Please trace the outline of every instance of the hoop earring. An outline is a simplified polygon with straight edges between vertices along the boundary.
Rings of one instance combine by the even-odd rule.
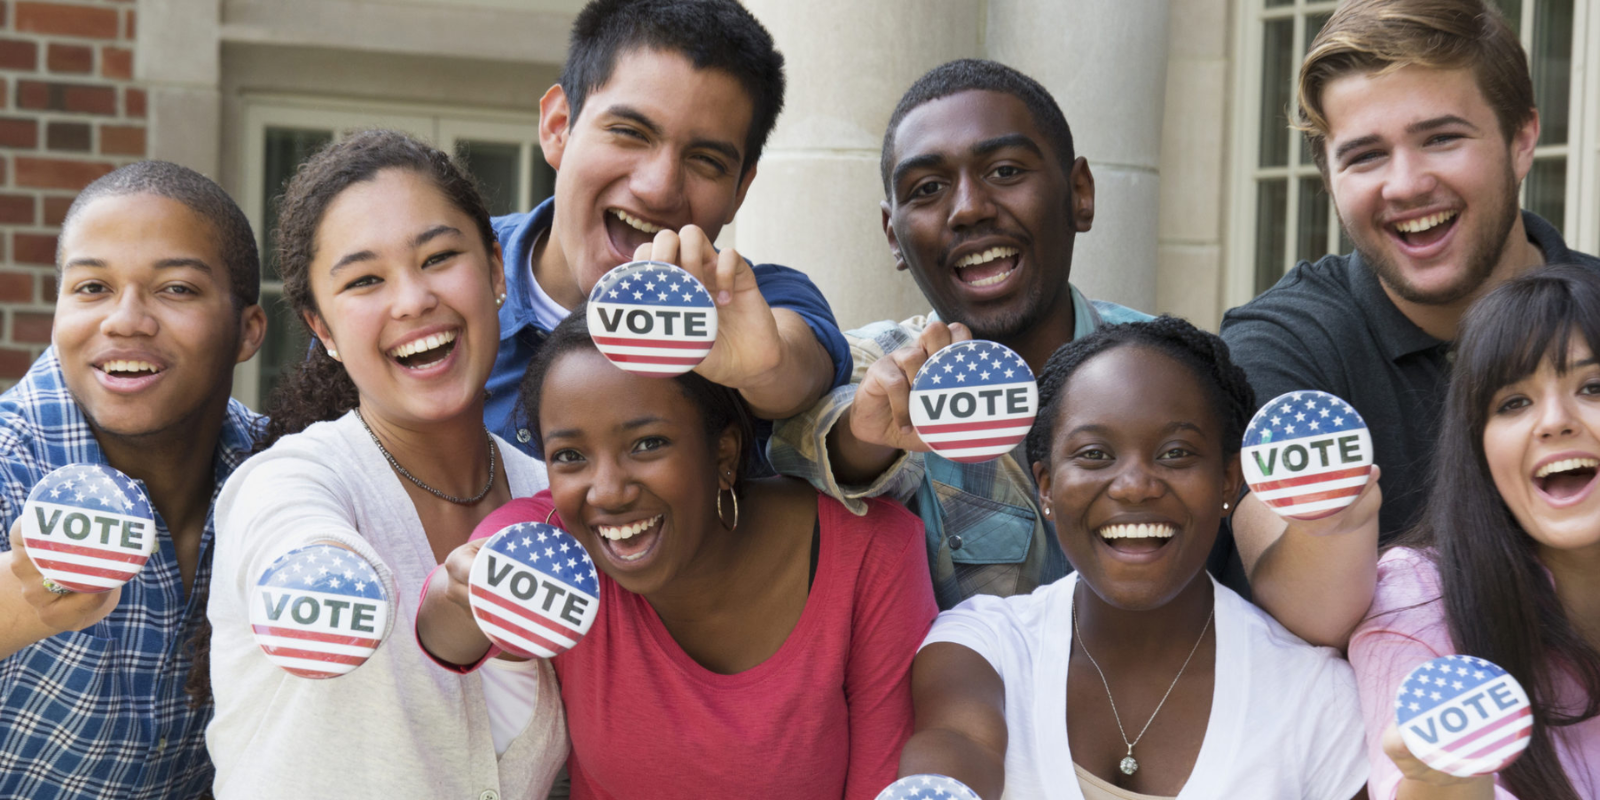
[[[552,507],[545,520],[545,524],[551,524],[551,521],[554,516],[556,512],[556,508]]]
[[[733,530],[737,528],[739,516],[739,512],[737,494],[731,487],[727,490],[732,498],[733,514],[733,521],[730,525],[724,518],[724,514],[722,509],[721,496],[723,490],[719,487],[716,495],[717,507],[717,515],[719,520],[727,530]]]

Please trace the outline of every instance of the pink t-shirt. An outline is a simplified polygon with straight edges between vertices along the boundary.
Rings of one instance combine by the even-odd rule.
[[[1413,668],[1436,657],[1456,654],[1440,598],[1439,576],[1434,562],[1423,552],[1397,547],[1384,555],[1378,565],[1378,585],[1372,608],[1352,636],[1348,656],[1356,674],[1361,698],[1371,772],[1369,783],[1372,800],[1393,800],[1402,775],[1382,749],[1382,734],[1394,718],[1394,702],[1399,685]],[[1561,764],[1581,799],[1600,800],[1600,718],[1593,718],[1577,725],[1552,729]],[[1558,688],[1564,705],[1571,708],[1580,688],[1569,679]],[[1496,800],[1511,800],[1516,796],[1497,784]]]
[[[873,499],[865,516],[856,517],[835,500],[818,496],[819,552],[815,579],[799,622],[775,654],[751,669],[732,675],[715,674],[698,664],[678,646],[646,600],[599,574],[601,612],[580,645],[555,658],[573,748],[568,764],[573,800],[701,800],[708,797],[772,800],[871,800],[896,778],[900,751],[913,730],[909,677],[912,660],[936,613],[920,520],[898,505]],[[501,519],[545,520],[552,506],[548,491],[496,510]]]

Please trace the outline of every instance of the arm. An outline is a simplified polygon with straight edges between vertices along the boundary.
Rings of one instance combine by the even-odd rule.
[[[933,354],[952,343],[971,339],[971,331],[958,322],[949,326],[934,321],[928,325],[914,343],[897,349],[872,363],[857,389],[843,424],[834,426],[827,438],[827,447],[836,479],[848,483],[868,483],[884,473],[907,451],[930,451],[914,429],[909,411],[911,385],[922,366]]]
[[[470,607],[468,582],[473,563],[485,539],[474,539],[454,549],[444,563],[433,571],[425,585],[416,620],[416,637],[423,650],[442,666],[479,666],[491,653],[492,643],[479,627]]]
[[[0,555],[4,568],[0,568],[0,659],[5,658],[39,641],[66,631],[79,631],[101,620],[115,608],[120,599],[121,587],[105,593],[76,593],[58,595],[45,590],[42,576],[26,553],[21,536],[21,517],[10,526],[9,551]]]
[[[915,659],[912,681],[916,722],[915,733],[905,747],[900,760],[901,776],[923,773],[943,774],[961,781],[987,800],[998,800],[1004,789],[1005,759],[1008,737],[1004,711],[1005,693],[1003,680],[985,658],[963,645],[937,641],[922,649]]]

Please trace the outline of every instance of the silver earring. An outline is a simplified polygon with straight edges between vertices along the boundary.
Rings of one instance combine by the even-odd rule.
[[[1222,505],[1222,509],[1225,511],[1229,510],[1230,506],[1228,502],[1224,501]]]
[[[496,302],[497,308],[502,307],[507,297],[506,293],[503,292],[498,295]]]
[[[1046,507],[1043,511],[1043,515],[1047,518],[1051,516],[1051,509]]]
[[[727,523],[724,517],[721,500],[722,489],[719,487],[716,497],[716,507],[718,519],[724,526],[727,530],[733,530],[737,528],[739,513],[737,494],[732,488],[728,488],[728,492],[732,498],[733,514],[733,520],[732,524]]]

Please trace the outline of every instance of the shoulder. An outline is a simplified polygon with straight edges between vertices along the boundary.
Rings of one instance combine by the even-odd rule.
[[[1349,256],[1328,255],[1315,262],[1300,262],[1272,287],[1245,304],[1228,310],[1220,327],[1224,338],[1229,338],[1230,331],[1255,325],[1293,326],[1297,328],[1304,323],[1315,323],[1312,328],[1349,323],[1360,325],[1361,313],[1352,289],[1351,272],[1358,267]]]
[[[1154,320],[1153,316],[1144,312],[1109,301],[1099,300],[1092,300],[1090,303],[1106,325],[1111,325]]]
[[[1027,655],[1043,646],[1047,637],[1068,635],[1066,631],[1054,629],[1060,621],[1070,619],[1072,595],[1076,580],[1070,576],[1036,589],[1030,594],[1001,597],[979,594],[938,615],[923,644],[946,642],[963,645],[983,656],[1003,677],[1007,677],[1008,667],[1032,661]]]
[[[1374,599],[1362,627],[1369,627],[1368,623],[1384,624],[1386,619],[1396,614],[1410,618],[1411,623],[1419,622],[1418,616],[1442,619],[1443,608],[1437,601],[1441,598],[1440,575],[1431,552],[1402,547],[1396,547],[1384,553],[1378,564],[1377,583]]]
[[[820,526],[845,534],[861,536],[878,548],[888,544],[897,549],[909,542],[922,542],[922,520],[900,504],[883,497],[863,498],[867,512],[861,516],[854,515],[837,499],[820,493],[817,497]]]
[[[498,240],[503,243],[514,236],[519,230],[531,224],[537,210],[532,211],[516,213],[491,218],[491,226]]]
[[[223,508],[231,506],[239,495],[255,495],[270,491],[259,487],[263,483],[304,482],[324,485],[344,474],[357,475],[362,470],[353,452],[361,443],[340,429],[353,424],[353,412],[337,420],[316,423],[300,432],[282,437],[265,450],[248,457],[234,471],[225,484],[217,502],[220,516]]]
[[[915,316],[904,321],[882,320],[870,323],[844,332],[846,339],[850,344],[853,351],[859,352],[865,349],[873,351],[875,357],[880,357],[912,343],[919,337],[928,324],[927,317]]]
[[[1254,673],[1263,677],[1275,676],[1276,682],[1311,684],[1331,683],[1354,696],[1354,680],[1348,664],[1335,648],[1314,646],[1294,635],[1263,610],[1245,600],[1226,586],[1216,584],[1216,614],[1220,619],[1226,616],[1244,632],[1244,651],[1237,656],[1254,665]]]

